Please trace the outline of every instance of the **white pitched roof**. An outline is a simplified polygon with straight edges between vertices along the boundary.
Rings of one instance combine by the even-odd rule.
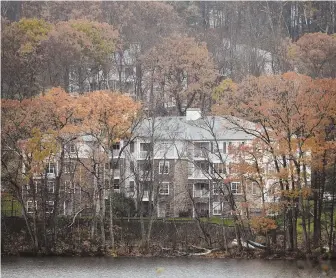
[[[238,129],[228,120],[223,117],[213,116],[209,116],[192,121],[188,121],[183,117],[172,116],[174,117],[164,117],[148,118],[142,121],[136,132],[137,132],[140,137],[150,137],[151,135],[157,140],[182,140],[201,141],[222,140],[250,140],[254,137]],[[254,126],[253,123],[241,120],[245,124],[249,126]]]

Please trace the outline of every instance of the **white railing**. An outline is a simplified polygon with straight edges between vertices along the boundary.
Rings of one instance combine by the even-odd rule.
[[[120,169],[114,169],[114,171],[113,173],[113,169],[105,169],[105,173],[107,177],[112,177],[112,173],[114,174],[114,178],[119,177],[120,177]]]
[[[199,149],[195,149],[194,152],[194,157],[197,158],[202,158],[206,157],[206,153],[205,150]]]
[[[194,190],[194,197],[209,197],[210,195],[210,194],[209,190]]]
[[[113,149],[112,154],[114,158],[118,158],[120,153],[120,150],[114,150]]]
[[[148,171],[140,171],[139,174],[139,179],[142,180],[150,180],[151,176],[150,172]]]
[[[139,158],[142,159],[146,159],[148,156],[148,151],[140,151]]]
[[[35,178],[41,178],[54,179],[56,178],[56,174],[54,173],[34,173],[33,176]]]
[[[142,201],[149,201],[149,191],[143,191],[143,194]]]
[[[143,198],[149,198],[149,191],[144,191],[143,194]]]

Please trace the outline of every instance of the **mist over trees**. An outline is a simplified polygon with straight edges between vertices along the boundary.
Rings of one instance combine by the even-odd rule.
[[[210,2],[106,2],[102,1],[88,2],[58,2],[48,1],[30,2],[20,1],[16,2],[4,1],[2,5],[2,96],[8,98],[17,98],[28,97],[55,86],[60,86],[68,92],[70,84],[81,92],[98,89],[109,89],[108,80],[108,72],[112,67],[122,75],[126,50],[132,49],[133,64],[137,70],[128,74],[134,75],[135,84],[133,89],[138,100],[149,99],[153,102],[153,92],[149,93],[153,81],[160,83],[162,90],[155,93],[159,95],[169,83],[161,65],[161,77],[156,73],[159,65],[164,59],[168,60],[180,55],[174,50],[174,41],[169,41],[169,37],[179,37],[184,48],[188,47],[188,37],[198,45],[202,44],[213,65],[202,62],[203,66],[190,82],[200,83],[214,68],[217,72],[207,84],[210,88],[222,79],[229,78],[238,82],[248,75],[279,74],[295,69],[302,73],[316,77],[335,77],[335,39],[332,35],[335,31],[335,2]],[[98,75],[100,82],[91,88],[85,87],[84,81]],[[203,54],[199,52],[192,55],[193,59],[200,59]],[[126,85],[120,80],[118,88],[123,91]],[[166,93],[176,100],[176,92]],[[167,53],[168,49],[164,44],[171,44],[171,53]],[[166,49],[166,53],[157,51],[161,48]],[[204,96],[196,97],[204,102]],[[155,58],[154,51],[159,57]]]

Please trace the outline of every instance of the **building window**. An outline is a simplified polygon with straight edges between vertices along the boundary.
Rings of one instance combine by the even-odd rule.
[[[135,166],[134,161],[130,161],[130,172],[133,173],[135,172]]]
[[[45,212],[48,213],[53,213],[54,207],[54,201],[46,201],[45,206]]]
[[[150,143],[140,143],[140,151],[148,151],[146,152],[150,151]]]
[[[130,181],[129,184],[128,192],[134,192],[135,186],[135,182],[134,181]]]
[[[140,143],[140,158],[142,159],[146,159],[148,156],[149,151],[150,153],[150,143]]]
[[[169,183],[167,182],[162,182],[159,186],[159,194],[162,195],[169,195]]]
[[[108,81],[109,89],[113,91],[119,90],[118,89],[118,81],[116,80],[110,80]]]
[[[48,193],[54,193],[55,183],[54,181],[47,181],[47,189]]]
[[[55,164],[53,163],[48,163],[46,171],[47,171],[47,174],[55,174],[56,172],[55,168]]]
[[[135,149],[134,146],[135,148],[134,143],[135,142],[130,142],[130,152],[133,153],[134,153]]]
[[[222,183],[214,183],[213,186],[213,195],[218,195],[222,193],[223,191],[223,187]]]
[[[206,157],[208,154],[210,150],[210,143],[208,142],[195,142],[194,145],[194,157]]]
[[[213,202],[213,215],[221,215],[222,211],[222,206],[221,202]]]
[[[234,143],[230,142],[228,144],[228,153],[231,154],[233,153],[233,144]]]
[[[27,213],[34,213],[34,210],[37,209],[37,201],[33,202],[35,201],[27,201]]]
[[[112,149],[115,150],[120,150],[120,143],[116,143],[112,145]]]
[[[226,142],[223,142],[223,153],[226,154],[227,152],[227,146]]]
[[[240,182],[231,182],[231,190],[232,194],[241,194],[241,189]]]
[[[70,194],[75,194],[75,185],[70,181],[68,180],[64,182],[66,192]]]
[[[144,163],[139,163],[138,165],[139,169],[139,173],[141,176],[145,174],[148,175],[150,173],[151,169],[151,163],[147,162],[149,161],[144,161]]]
[[[120,168],[119,161],[112,161],[112,163],[111,168],[115,170],[116,170]]]
[[[215,141],[214,143],[213,141],[213,151],[215,154],[223,152],[222,148],[220,147],[222,147],[220,142]]]
[[[106,170],[119,169],[120,165],[119,166],[119,161],[117,160],[113,161],[109,162],[111,163],[105,163],[104,167],[105,169]]]
[[[34,187],[33,185],[34,188],[30,188],[30,187],[29,185],[29,190],[33,190],[31,192],[32,194],[34,189],[35,189],[35,192],[36,194],[41,187],[41,181],[34,181]]]
[[[213,171],[214,173],[219,175],[224,174],[226,174],[226,164],[224,163],[214,163],[213,166]]]
[[[194,197],[210,197],[209,183],[195,183],[194,186]]]
[[[74,173],[74,165],[72,163],[68,162],[67,161],[64,165],[64,173]]]
[[[239,165],[234,163],[231,163],[230,161],[228,169],[229,174],[233,174],[237,173],[237,169],[238,171],[237,167],[239,167]]]
[[[69,153],[76,153],[76,147],[74,143],[71,143],[69,144],[67,150],[68,148]]]
[[[133,67],[125,67],[124,70],[125,70],[125,74],[126,78],[133,75],[134,71]]]
[[[159,174],[169,174],[169,162],[163,161],[165,162],[159,162]]]
[[[252,182],[252,195],[257,195],[258,187],[257,183],[256,182]]]
[[[119,179],[114,179],[113,186],[114,190],[119,190],[120,188]]]
[[[189,162],[188,163],[188,176],[192,176],[194,171],[194,167],[193,163]]]

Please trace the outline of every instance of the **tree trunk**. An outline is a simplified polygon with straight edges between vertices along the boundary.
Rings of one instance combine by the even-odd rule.
[[[330,219],[330,230],[329,235],[330,233],[329,240],[329,248],[330,252],[333,252],[333,245],[334,227],[334,214],[335,198],[336,190],[335,186],[336,178],[336,161],[334,161],[334,164],[332,178],[333,182],[332,193],[331,212]]]

